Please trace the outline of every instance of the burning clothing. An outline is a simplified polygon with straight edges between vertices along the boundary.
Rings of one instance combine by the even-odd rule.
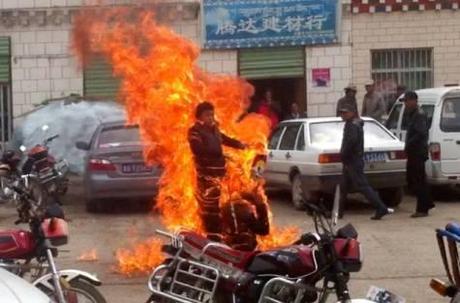
[[[197,191],[196,196],[199,206],[199,211],[203,226],[209,237],[214,240],[218,240],[222,231],[222,221],[219,204],[221,192],[221,178],[226,174],[225,163],[225,159],[221,145],[225,145],[236,148],[243,149],[244,145],[238,141],[227,136],[221,133],[217,127],[208,127],[198,121],[189,131],[188,136],[189,143],[194,157],[197,174]]]
[[[224,225],[224,237],[225,243],[232,247],[233,249],[249,251],[254,250],[257,246],[257,235],[267,235],[269,232],[269,223],[267,207],[265,203],[260,196],[252,194],[243,194],[242,199],[231,201],[224,205],[222,210]]]
[[[189,143],[194,156],[196,168],[198,174],[208,176],[221,177],[225,175],[225,158],[223,152],[222,145],[240,149],[244,148],[243,144],[237,140],[231,138],[221,133],[217,127],[210,128],[198,122],[189,130],[188,137]]]

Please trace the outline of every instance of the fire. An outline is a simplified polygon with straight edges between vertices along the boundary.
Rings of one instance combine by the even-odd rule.
[[[192,156],[187,139],[187,131],[195,121],[194,115],[195,107],[204,100],[212,102],[216,109],[216,117],[223,132],[247,144],[251,147],[242,151],[228,149],[224,150],[229,159],[227,175],[223,181],[221,200],[225,201],[242,191],[251,191],[259,184],[251,176],[251,168],[254,158],[258,155],[265,154],[267,138],[270,130],[268,119],[252,113],[239,120],[247,108],[254,90],[252,86],[243,79],[233,76],[210,74],[199,68],[196,63],[200,52],[198,47],[191,41],[180,36],[167,27],[157,23],[152,13],[143,11],[134,11],[127,9],[115,9],[103,12],[87,11],[76,17],[74,31],[73,46],[82,63],[88,62],[93,53],[102,54],[112,62],[114,73],[122,79],[120,97],[126,108],[129,123],[134,123],[139,125],[145,145],[144,156],[148,163],[161,165],[164,169],[160,183],[160,188],[156,203],[164,225],[171,230],[182,228],[201,230],[195,195],[195,174]],[[159,250],[160,242],[151,239],[130,251],[122,250],[118,251],[117,256],[121,272],[146,271],[161,261]],[[284,230],[277,229],[269,236],[261,239],[263,247],[291,242],[296,234],[292,229]]]
[[[82,253],[77,259],[79,261],[91,262],[96,261],[98,260],[97,251],[97,250],[93,248],[93,249],[90,250]]]
[[[151,272],[152,268],[158,265],[163,261],[164,257],[161,251],[161,247],[164,243],[159,239],[155,238],[151,238],[137,244],[131,249],[119,249],[116,253],[116,257],[118,261],[118,266],[117,270],[130,276],[136,273],[143,274],[147,274]]]

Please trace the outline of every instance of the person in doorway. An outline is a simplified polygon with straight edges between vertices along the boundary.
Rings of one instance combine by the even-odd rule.
[[[387,110],[388,114],[390,112],[393,106],[397,101],[407,90],[406,86],[402,85],[398,85],[396,89],[396,92],[394,98],[392,99],[388,105]]]
[[[260,188],[259,188],[254,192],[242,193],[240,198],[230,201],[223,205],[222,210],[222,214],[224,225],[224,242],[234,249],[246,251],[251,251],[256,249],[257,245],[257,235],[267,235],[269,232],[269,222],[267,205],[259,192]]]
[[[385,103],[382,97],[379,93],[375,92],[375,85],[373,79],[365,84],[366,93],[363,100],[362,116],[366,116],[371,117],[378,121],[381,121],[383,115],[386,111]]]
[[[345,94],[345,96],[339,99],[337,103],[336,112],[336,117],[340,116],[340,114],[339,109],[343,107],[346,103],[353,107],[355,112],[358,113],[357,103],[356,99],[357,87],[351,84],[344,88]]]
[[[188,139],[191,150],[193,154],[197,176],[197,191],[196,196],[199,206],[199,212],[205,232],[210,240],[221,241],[222,225],[221,211],[219,206],[219,202],[221,194],[221,181],[226,172],[226,163],[222,148],[222,145],[224,145],[243,150],[246,146],[237,140],[231,138],[220,132],[214,117],[214,108],[212,104],[208,102],[202,102],[197,106],[195,114],[197,121],[189,130],[188,135]]]
[[[299,105],[295,102],[291,104],[290,108],[290,112],[286,115],[285,120],[296,119],[307,118],[307,115],[304,113],[300,112],[299,107]]]
[[[261,114],[267,117],[270,121],[271,130],[275,128],[279,122],[279,115],[275,107],[274,103],[272,90],[268,89],[264,92],[264,96],[260,102],[256,110],[256,113]]]
[[[412,218],[427,217],[430,209],[434,208],[434,204],[429,191],[429,187],[426,181],[425,162],[428,158],[428,132],[427,119],[425,115],[418,106],[418,95],[413,91],[407,91],[401,101],[405,103],[405,110],[404,114],[407,121],[407,129],[405,146],[405,150],[407,157],[406,168],[407,182],[410,189],[415,193],[417,200],[416,212],[411,215]]]
[[[354,107],[348,104],[344,104],[339,110],[341,116],[345,123],[341,148],[341,156],[343,167],[343,173],[341,187],[341,194],[339,211],[339,215],[342,216],[345,205],[346,197],[347,193],[354,189],[363,194],[366,198],[376,209],[375,215],[370,218],[373,220],[379,220],[386,215],[392,213],[392,209],[387,208],[378,195],[370,186],[364,173],[364,136],[363,129],[364,121],[358,117]]]

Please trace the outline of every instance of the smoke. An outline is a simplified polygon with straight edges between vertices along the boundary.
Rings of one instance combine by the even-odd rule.
[[[47,105],[15,120],[16,125],[11,147],[16,150],[22,145],[29,149],[37,144],[41,144],[43,140],[59,133],[59,138],[58,138],[49,143],[50,152],[57,160],[64,159],[69,163],[71,172],[78,173],[82,173],[84,168],[83,161],[85,155],[85,151],[79,150],[74,146],[77,141],[82,141],[89,142],[98,125],[102,122],[121,120],[125,120],[125,112],[122,106],[114,102],[104,102],[88,101],[70,102],[66,100],[54,101]],[[41,130],[43,125],[48,125],[49,129],[46,131]]]

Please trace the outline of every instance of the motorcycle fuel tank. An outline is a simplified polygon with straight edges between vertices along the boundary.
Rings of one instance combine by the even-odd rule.
[[[292,278],[301,276],[310,275],[316,272],[318,268],[314,252],[310,247],[306,246],[296,245],[276,250],[272,250],[260,253],[254,257],[247,270],[252,273],[257,275],[264,274],[286,275]]]
[[[35,243],[34,238],[31,232],[24,230],[7,230],[5,231],[0,231],[0,259],[21,259],[26,258],[34,251],[35,247]]]

